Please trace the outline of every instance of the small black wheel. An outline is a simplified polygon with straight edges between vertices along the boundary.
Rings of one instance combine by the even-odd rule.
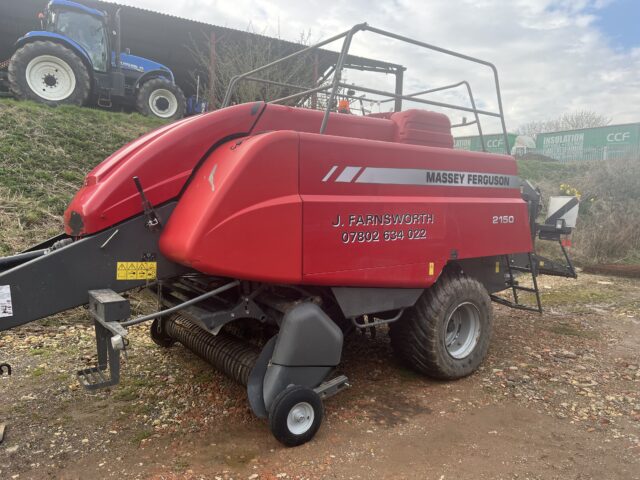
[[[170,81],[164,78],[154,78],[145,82],[140,88],[137,95],[136,104],[137,110],[144,115],[156,117],[169,120],[176,120],[182,118],[184,114],[186,106],[186,101],[182,90],[176,85]]]
[[[91,81],[88,70],[78,55],[68,48],[60,44],[49,41],[33,41],[19,48],[13,55],[9,64],[8,75],[11,92],[18,99],[28,99],[51,105],[64,104],[82,105],[86,102],[91,90]]]
[[[471,374],[478,368],[487,355],[491,336],[493,315],[490,297],[482,284],[476,280],[458,272],[445,271],[435,285],[425,291],[414,306],[406,311],[402,318],[390,325],[391,344],[398,357],[409,367],[436,379],[449,380],[458,379]]]
[[[291,447],[302,445],[312,439],[320,427],[324,414],[323,404],[318,394],[310,388],[297,385],[290,385],[274,398],[269,414],[269,423],[271,431],[275,438],[286,446]]]
[[[153,342],[157,345],[164,348],[168,348],[174,345],[175,340],[166,333],[164,326],[163,318],[156,318],[152,323],[150,330],[150,336]]]

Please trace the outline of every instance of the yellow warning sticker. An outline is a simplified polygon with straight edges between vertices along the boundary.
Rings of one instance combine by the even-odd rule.
[[[157,262],[117,262],[117,280],[155,280],[157,277]]]
[[[430,262],[429,265],[429,276],[434,276],[435,266],[433,262]]]
[[[500,263],[498,260],[495,264],[495,273],[499,273],[500,271]]]

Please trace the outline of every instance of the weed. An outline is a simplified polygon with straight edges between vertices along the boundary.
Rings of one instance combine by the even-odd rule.
[[[135,387],[125,387],[116,391],[112,396],[117,400],[126,402],[133,401],[138,399],[139,395]]]
[[[146,430],[142,430],[140,431],[135,433],[135,434],[132,439],[132,443],[138,445],[144,440],[148,438],[150,438],[153,433],[152,431]]]
[[[579,329],[573,326],[563,323],[550,326],[548,330],[555,334],[562,335],[579,337],[584,338],[596,338],[597,334],[594,332]]]
[[[173,468],[176,473],[183,473],[188,469],[190,465],[186,460],[180,459],[176,459],[174,462]]]

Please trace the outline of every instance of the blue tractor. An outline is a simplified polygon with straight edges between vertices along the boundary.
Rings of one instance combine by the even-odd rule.
[[[16,98],[33,100],[51,105],[62,104],[96,104],[102,107],[110,108],[115,104],[134,108],[143,114],[171,120],[181,118],[185,111],[185,98],[180,88],[176,85],[172,71],[160,63],[121,51],[120,10],[113,15],[67,0],[51,0],[40,17],[42,30],[28,32],[16,42],[16,49],[9,63],[8,76],[10,90]]]

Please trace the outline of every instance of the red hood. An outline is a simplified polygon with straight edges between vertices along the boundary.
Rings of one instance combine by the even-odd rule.
[[[107,158],[87,175],[84,185],[77,193],[64,214],[65,232],[70,235],[77,236],[95,233],[142,212],[141,201],[132,178],[137,175],[151,204],[157,205],[176,197],[198,163],[217,142],[233,135],[246,135],[255,123],[264,104],[254,103],[235,106],[203,115],[191,117],[153,131],[126,145]]]

